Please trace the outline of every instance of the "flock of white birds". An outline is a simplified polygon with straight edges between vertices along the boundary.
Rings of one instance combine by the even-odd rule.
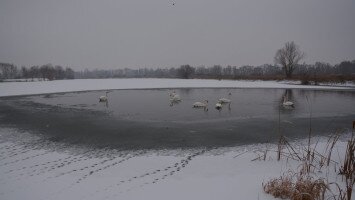
[[[219,110],[220,109],[221,109],[223,104],[229,104],[230,106],[231,101],[230,99],[224,98],[220,98],[215,105],[215,108]],[[205,109],[207,112],[208,100],[203,100],[205,101],[201,101],[193,103],[192,107],[195,108],[205,108]],[[169,93],[170,98],[170,102],[172,103],[176,103],[181,101],[181,99],[179,95],[174,91]],[[228,94],[231,95],[231,93]]]
[[[221,109],[224,104],[228,104],[230,108],[231,100],[227,98],[220,98],[215,105],[215,108],[219,110]],[[169,92],[170,100],[171,103],[177,103],[183,100],[181,98],[175,91],[171,91],[173,92]],[[205,101],[201,101],[193,103],[192,107],[195,108],[205,108],[206,112],[208,110],[207,108],[208,104],[208,100],[203,100]],[[287,108],[294,108],[294,103],[287,98],[286,96],[287,95],[283,96],[283,101],[282,105]],[[99,102],[107,102],[108,100],[108,92],[107,90],[105,96],[100,96],[99,98]],[[230,96],[231,94],[232,93],[227,94]]]

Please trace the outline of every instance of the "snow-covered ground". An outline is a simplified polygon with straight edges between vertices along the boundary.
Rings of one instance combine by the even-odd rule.
[[[64,199],[83,199],[87,200],[102,199],[130,199],[135,200],[160,199],[179,200],[183,199],[228,200],[243,199],[247,200],[264,199],[275,199],[263,192],[262,185],[271,178],[275,178],[290,170],[298,171],[300,163],[291,159],[284,158],[281,162],[276,161],[275,145],[258,145],[211,149],[201,149],[148,151],[140,150],[127,152],[109,149],[79,149],[75,151],[69,148],[63,151],[61,146],[52,145],[56,150],[50,148],[40,149],[29,149],[29,143],[20,143],[16,141],[0,142],[0,199],[26,199],[30,200],[49,199],[57,200]],[[317,172],[316,177],[326,177],[328,182],[337,182],[342,186],[342,182],[333,169],[338,169],[339,165],[332,163],[329,171]],[[338,153],[342,157],[346,145],[345,141],[339,141],[334,148],[333,160],[339,161]],[[265,159],[253,161],[266,148],[270,149]],[[319,152],[323,152],[326,145],[326,139],[322,139],[317,145]],[[13,130],[9,129],[2,133],[1,138],[7,135],[16,134]],[[294,147],[307,143],[299,140],[299,144],[293,143]]]
[[[86,79],[64,80],[48,81],[26,82],[4,82],[0,83],[0,96],[6,96],[23,95],[65,92],[80,91],[97,90],[114,89],[141,89],[164,88],[292,88],[315,89],[354,89],[354,85],[348,84],[345,86],[311,86],[301,85],[297,82],[260,81],[228,80],[221,80],[189,79],[155,79]]]

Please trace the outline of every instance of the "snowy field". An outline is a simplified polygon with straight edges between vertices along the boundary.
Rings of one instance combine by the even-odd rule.
[[[6,82],[0,83],[0,96],[28,95],[33,94],[55,93],[62,92],[81,91],[115,89],[141,89],[164,88],[287,88],[316,89],[354,89],[354,85],[351,84],[330,86],[312,86],[300,85],[299,82],[288,82],[266,81],[245,81],[223,80],[220,81],[216,80],[190,79],[77,79],[73,80],[42,81],[36,82]]]
[[[34,148],[28,151],[28,143],[24,142],[13,141],[0,144],[0,198],[5,199],[52,200],[71,199],[81,199],[85,200],[106,199],[144,200],[149,199],[155,200],[164,199],[174,200],[189,199],[196,199],[213,200],[217,199],[228,200],[243,199],[247,200],[262,199],[275,199],[263,192],[262,185],[271,178],[275,178],[291,170],[295,172],[299,170],[300,163],[291,159],[283,158],[280,162],[276,161],[276,146],[264,144],[235,147],[231,148],[147,151],[120,151],[109,149],[73,149],[66,147],[62,147],[57,144],[46,144],[56,148],[38,149]],[[330,170],[317,171],[316,177],[326,177],[328,182],[337,182],[342,186],[342,182],[333,169],[339,168],[339,164],[331,163]],[[345,141],[339,141],[334,148],[339,155],[343,155],[346,145]],[[324,152],[326,138],[321,139],[317,146],[318,152]],[[268,153],[265,160],[256,159],[268,148]],[[302,147],[307,141],[293,142],[294,147]],[[17,134],[9,129],[1,137],[11,134]],[[333,155],[334,161],[339,161],[338,155]]]
[[[9,200],[23,199],[34,200],[50,200],[73,199],[93,200],[100,199],[145,200],[149,199],[156,200],[162,199],[177,200],[185,199],[224,200],[244,199],[242,200],[275,199],[264,193],[261,184],[271,178],[275,178],[290,170],[299,171],[300,162],[284,158],[280,162],[276,162],[275,144],[258,144],[232,147],[160,150],[142,150],[122,151],[115,149],[68,146],[58,143],[46,141],[31,134],[14,128],[0,128],[0,199]],[[352,87],[314,86],[303,86],[296,83],[290,83],[271,81],[228,81],[206,80],[156,79],[96,79],[86,80],[77,80],[50,81],[38,82],[8,82],[0,83],[0,96],[9,96],[95,90],[160,88],[284,88],[321,89],[355,89]],[[335,169],[339,169],[339,160],[343,158],[347,140],[350,136],[347,130],[347,134],[343,135],[334,148],[333,161],[328,170],[316,172],[315,177],[326,177],[328,182],[337,182],[342,186],[343,182]],[[313,138],[312,143],[317,145],[318,152],[325,152],[327,138]],[[302,148],[307,142],[303,140],[291,142],[296,147]],[[268,153],[265,160],[256,159],[267,149]]]

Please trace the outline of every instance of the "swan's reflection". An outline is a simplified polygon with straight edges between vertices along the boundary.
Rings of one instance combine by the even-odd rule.
[[[181,101],[180,99],[179,101],[170,99],[170,104],[169,104],[171,107],[175,105],[180,103]]]
[[[100,101],[99,103],[103,105],[107,108],[109,108],[109,104],[108,100],[104,101]]]

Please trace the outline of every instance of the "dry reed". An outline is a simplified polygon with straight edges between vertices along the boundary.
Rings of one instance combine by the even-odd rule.
[[[319,153],[316,149],[318,142],[316,143],[315,147],[311,147],[310,140],[311,133],[309,133],[308,141],[308,145],[305,147],[297,150],[288,142],[286,137],[281,135],[278,145],[277,152],[278,161],[282,156],[288,159],[290,158],[301,162],[300,168],[297,173],[283,175],[278,178],[270,179],[265,185],[263,182],[263,188],[265,192],[277,198],[296,200],[324,200],[327,190],[331,196],[329,198],[336,200],[351,200],[352,196],[353,188],[355,184],[355,140],[354,136],[355,122],[353,122],[353,131],[351,139],[348,140],[346,150],[345,157],[339,170],[339,174],[343,176],[345,180],[345,188],[336,183],[327,183],[321,178],[314,178],[313,174],[315,169],[321,170],[325,166],[329,167],[331,162],[336,165],[339,164],[331,159],[333,150],[340,137],[340,131],[337,131],[336,134],[329,136],[326,146],[323,153]],[[338,190],[338,194],[333,194],[330,188],[332,184],[336,185]],[[282,149],[286,149],[283,152]]]
[[[345,178],[346,192],[346,194],[347,200],[351,200],[352,193],[354,184],[355,184],[355,139],[353,134],[351,138],[348,142],[344,160],[342,166],[341,166],[339,171],[341,175]]]
[[[325,192],[328,190],[328,186],[323,179],[314,179],[310,176],[303,175],[299,174],[285,174],[280,177],[273,179],[269,181],[265,184],[263,184],[263,188],[265,192],[277,198],[296,200],[320,200],[324,199]]]

